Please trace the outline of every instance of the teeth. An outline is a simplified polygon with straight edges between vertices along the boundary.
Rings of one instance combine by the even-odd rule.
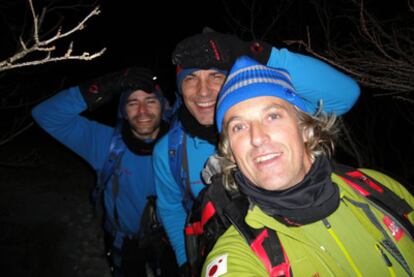
[[[136,121],[141,122],[148,122],[152,120],[148,118],[144,118],[146,119],[139,119]]]
[[[255,160],[256,163],[260,163],[271,159],[275,157],[277,157],[281,155],[280,153],[274,154],[276,153],[272,153],[272,154],[265,155],[257,158]]]
[[[201,107],[209,107],[214,105],[216,103],[213,101],[209,102],[197,102],[196,104]]]

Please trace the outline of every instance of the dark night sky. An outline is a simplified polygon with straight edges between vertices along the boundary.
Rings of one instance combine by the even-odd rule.
[[[156,0],[136,3],[130,0],[128,4],[122,4],[111,1],[102,1],[102,14],[97,19],[93,19],[88,27],[87,34],[82,34],[82,38],[85,42],[86,47],[97,49],[104,47],[108,49],[104,56],[92,63],[82,65],[89,73],[98,70],[104,71],[130,65],[143,65],[153,67],[165,80],[169,79],[165,85],[170,89],[174,89],[174,84],[170,85],[174,77],[174,68],[171,63],[170,55],[177,42],[186,37],[201,31],[203,27],[207,25],[226,32],[226,28],[220,20],[223,16],[222,9],[218,8],[221,4],[220,0],[207,1],[205,6],[195,7],[194,3],[189,4],[184,1],[164,1]]]
[[[309,0],[243,0],[173,1],[163,0],[133,1],[95,0],[33,0],[37,11],[50,4],[44,25],[45,29],[62,19],[63,32],[77,23],[99,3],[102,13],[88,22],[86,28],[57,44],[57,54],[62,53],[70,41],[74,41],[74,51],[79,54],[85,51],[92,53],[106,47],[107,51],[103,56],[90,62],[76,61],[66,61],[0,72],[0,142],[5,134],[15,126],[15,119],[24,119],[23,124],[32,123],[30,111],[34,105],[62,89],[79,84],[83,81],[129,66],[149,66],[158,73],[163,91],[172,99],[175,91],[175,69],[171,62],[171,53],[178,41],[201,31],[205,25],[221,32],[236,33],[246,40],[251,38],[248,33],[235,28],[223,3],[227,3],[233,15],[245,25],[249,23],[248,12],[243,3],[260,3],[255,11],[254,30],[257,36],[279,47],[284,47],[306,54],[305,50],[285,46],[283,40],[306,39],[306,26],[312,27],[313,47],[321,52],[327,44],[317,26],[317,19]],[[84,245],[92,245],[87,234],[95,237],[98,230],[84,227],[76,222],[84,221],[85,211],[78,201],[88,201],[74,193],[82,192],[82,197],[87,197],[87,190],[95,185],[95,172],[78,156],[59,143],[35,124],[9,143],[0,146],[0,209],[0,247],[5,254],[0,263],[0,276],[87,276],[71,273],[79,268],[66,261],[69,252],[77,255]],[[399,180],[414,193],[414,123],[413,104],[395,100],[389,97],[375,97],[372,90],[362,87],[362,94],[354,108],[343,117],[351,135],[365,154],[364,166],[382,171]],[[14,54],[17,45],[16,38],[26,29],[25,38],[31,22],[27,0],[0,0],[0,61]],[[364,0],[364,4],[386,18],[400,15],[402,4],[406,13],[406,0],[393,1],[392,5],[385,1]],[[111,104],[92,112],[84,112],[85,116],[104,123],[114,124],[117,104]],[[337,161],[357,167],[356,159],[337,147]],[[278,12],[283,14],[269,33],[263,38],[267,26]],[[340,26],[336,38],[341,42],[350,38],[342,35],[348,33],[348,25]],[[332,19],[332,24],[337,19],[348,15],[349,11],[345,5],[337,9],[340,16]],[[5,274],[3,269],[14,266],[17,272],[27,272],[21,275]],[[89,270],[92,265],[88,251],[86,256],[79,256]],[[70,265],[66,275],[55,274],[63,267],[63,260]],[[330,5],[349,4],[350,0],[326,0]],[[62,253],[56,250],[60,240],[71,249],[62,248]],[[60,218],[73,218],[67,223],[61,223]],[[84,241],[77,239],[76,231]],[[62,235],[63,229],[68,235]]]
[[[73,39],[75,49],[78,53],[84,51],[95,52],[106,46],[107,50],[104,56],[90,62],[67,61],[11,71],[1,76],[2,85],[0,89],[7,91],[18,83],[21,95],[34,102],[40,95],[47,95],[65,87],[78,84],[84,80],[131,65],[150,66],[159,74],[162,88],[172,99],[175,89],[175,72],[170,56],[177,42],[186,37],[200,32],[205,25],[222,32],[233,32],[229,15],[225,10],[223,3],[231,3],[231,12],[246,24],[246,10],[240,2],[213,0],[196,3],[192,1],[167,1],[163,0],[141,1],[114,1],[104,0],[99,2],[102,12],[99,16],[92,18],[83,31],[75,34],[57,46],[63,46]],[[390,101],[386,98],[373,97],[370,91],[363,87],[361,98],[353,110],[345,117],[356,137],[360,137],[363,144],[373,144],[381,154],[371,159],[372,165],[378,165],[378,169],[386,169],[399,175],[403,174],[398,165],[403,159],[413,164],[412,153],[414,133],[412,125],[404,116],[404,112],[413,106]],[[318,35],[318,31],[315,27],[315,15],[310,13],[309,1],[288,1],[289,5],[274,7],[278,1],[263,0],[258,10],[255,25],[258,36],[262,35],[272,15],[285,10],[287,15],[278,21],[272,33],[271,41],[286,47],[281,41],[285,39],[303,39],[307,24],[311,26],[314,35]],[[26,0],[2,0],[0,8],[3,13],[1,17],[0,28],[2,39],[0,45],[1,61],[6,54],[12,54],[14,45],[10,33],[19,34],[19,28],[8,30],[13,24],[20,25],[23,21],[23,10],[27,7]],[[72,26],[87,14],[96,4],[90,0],[85,0],[81,2],[89,6],[60,10],[50,14],[46,26],[57,19],[55,13],[63,15],[62,25],[67,27]],[[386,8],[386,14],[376,1],[364,1],[370,7],[375,7],[380,14],[392,16],[391,8],[398,10],[397,4]],[[53,5],[58,6],[76,4],[79,0],[55,0]],[[42,6],[53,2],[49,0],[34,0],[37,10]],[[313,39],[313,47],[324,46],[324,39]],[[376,126],[360,118],[377,117]],[[103,114],[108,114],[104,109],[91,116],[98,119]],[[413,178],[412,173],[405,172],[405,176]],[[402,129],[397,126],[396,121],[402,122]],[[397,149],[402,156],[393,155]],[[250,39],[249,35],[244,34],[244,39]],[[371,137],[365,137],[368,129]],[[382,130],[392,130],[386,133]],[[344,0],[337,3],[347,2]]]
[[[46,84],[51,78],[46,77],[50,74],[56,78],[64,75],[73,79],[73,83],[130,65],[150,66],[161,74],[169,89],[173,89],[174,68],[171,63],[170,55],[177,42],[186,37],[201,31],[204,26],[209,26],[220,31],[228,31],[222,20],[224,13],[221,0],[213,0],[195,5],[192,1],[163,1],[159,0],[145,1],[126,1],[118,2],[106,0],[96,2],[89,0],[82,1],[76,0],[33,0],[37,12],[46,5],[51,5],[44,24],[44,31],[50,25],[54,24],[59,17],[64,19],[61,24],[65,30],[77,23],[99,3],[102,12],[88,21],[85,29],[74,34],[57,45],[64,51],[64,47],[70,41],[74,41],[74,49],[79,53],[83,51],[94,52],[106,47],[107,51],[101,58],[88,62],[70,61],[16,70],[9,75],[31,72],[27,75],[40,75],[35,78],[45,79]],[[0,12],[3,11],[0,23],[2,36],[5,42],[0,48],[1,57],[14,52],[15,43],[11,34],[17,37],[20,33],[19,27],[24,23],[24,15],[29,19],[26,0],[6,0],[0,6]],[[56,9],[56,7],[68,6],[75,5],[65,9]],[[76,6],[77,2],[82,2],[82,6]],[[10,16],[13,12],[17,15]],[[22,13],[26,9],[26,13]]]

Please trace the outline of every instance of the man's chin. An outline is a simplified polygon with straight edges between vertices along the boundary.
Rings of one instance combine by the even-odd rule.
[[[214,125],[214,120],[210,118],[203,117],[200,117],[196,118],[199,124],[203,125],[204,126],[209,126]]]
[[[141,128],[135,128],[133,129],[133,133],[135,136],[136,137],[142,139],[144,138],[145,139],[154,137],[155,132],[156,134],[156,129],[152,128],[145,128],[139,127]]]
[[[153,121],[149,122],[133,122],[133,124],[132,126],[135,131],[140,133],[143,132],[150,132],[155,129],[154,125],[155,125]]]

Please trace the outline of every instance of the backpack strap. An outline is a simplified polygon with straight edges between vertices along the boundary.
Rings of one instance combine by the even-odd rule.
[[[181,173],[180,175],[182,160],[182,156],[178,153],[182,152],[183,143],[184,137],[184,132],[182,129],[181,124],[176,116],[172,122],[168,136],[168,146],[169,162],[170,170],[177,184],[181,184]]]
[[[156,196],[154,195],[147,196],[147,201],[143,211],[140,223],[140,228],[137,235],[134,237],[139,239],[139,248],[146,248],[150,246],[152,236],[155,236],[158,231],[162,230],[162,226],[157,216],[156,205]]]
[[[351,187],[357,192],[367,198],[386,212],[397,220],[405,230],[414,239],[414,227],[408,219],[408,214],[412,212],[413,208],[402,198],[390,189],[376,180],[366,175],[357,169],[336,163],[334,172]]]
[[[102,197],[102,193],[111,177],[114,174],[119,163],[120,158],[123,154],[125,152],[126,146],[122,138],[121,129],[122,131],[122,120],[118,120],[117,124],[114,130],[110,145],[109,151],[106,159],[101,169],[97,171],[97,184],[93,192],[92,196],[95,203],[95,210],[99,213]]]
[[[186,136],[181,124],[176,114],[173,120],[171,126],[170,131],[168,135],[168,146],[169,164],[170,170],[176,182],[179,186],[183,196],[183,205],[186,210],[187,214],[189,214],[191,210],[193,203],[194,197],[191,190],[189,176],[188,158],[186,148]]]
[[[262,262],[269,273],[269,276],[273,277],[277,277],[282,276],[289,277],[293,276],[291,269],[289,260],[287,255],[283,248],[276,232],[268,228],[263,228],[253,231],[257,232],[256,237],[249,245]]]
[[[121,134],[122,126],[122,121],[118,121],[113,133],[110,146],[106,160],[100,172],[98,172],[99,179],[98,180],[99,184],[104,185],[108,182],[109,179],[112,175],[115,169],[118,159],[126,149],[126,146],[122,139],[122,132]]]
[[[187,251],[191,267],[194,267],[193,272],[198,275],[205,259],[219,237],[232,225],[236,228],[265,266],[270,276],[284,276],[288,277],[292,276],[290,265],[288,258],[275,231],[267,228],[255,229],[246,224],[245,219],[248,211],[249,203],[248,198],[238,192],[230,193],[226,191],[221,183],[221,178],[214,178],[212,183],[202,190],[198,199],[202,199],[201,204],[201,211],[195,221],[191,222],[192,215],[189,216],[190,221],[186,228],[186,233]],[[200,203],[196,202],[195,208]]]
[[[288,257],[282,246],[278,236],[275,230],[272,230],[266,227],[257,229],[250,227],[245,221],[245,217],[247,214],[248,207],[247,198],[243,196],[240,196],[236,198],[226,207],[224,212],[228,219],[243,237],[256,255],[262,262],[271,277],[277,277],[281,276],[290,277],[292,274]]]
[[[223,214],[223,209],[231,200],[225,192],[223,187],[214,181],[210,184],[207,184],[200,192],[193,205],[192,210],[187,219],[185,231],[186,249],[188,262],[192,271],[194,276],[200,276],[201,269],[207,255],[214,245],[218,237],[224,233],[231,224]]]

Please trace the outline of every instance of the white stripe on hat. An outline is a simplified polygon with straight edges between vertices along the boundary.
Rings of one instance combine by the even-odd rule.
[[[291,80],[291,79],[290,75],[286,72],[282,70],[277,70],[279,69],[269,67],[262,65],[258,64],[260,65],[255,65],[243,68],[240,69],[228,75],[227,80],[226,82],[230,82],[233,77],[234,79],[235,75],[237,75],[246,71],[260,71],[258,70],[272,71],[282,75],[288,79],[290,82]]]
[[[249,79],[243,80],[238,82],[231,87],[229,88],[221,95],[218,103],[217,106],[220,106],[221,103],[227,96],[229,94],[236,90],[252,84],[261,83],[276,84],[286,88],[292,92],[292,95],[297,95],[293,92],[295,91],[293,87],[288,83],[284,81],[279,79],[267,78],[251,78]]]

